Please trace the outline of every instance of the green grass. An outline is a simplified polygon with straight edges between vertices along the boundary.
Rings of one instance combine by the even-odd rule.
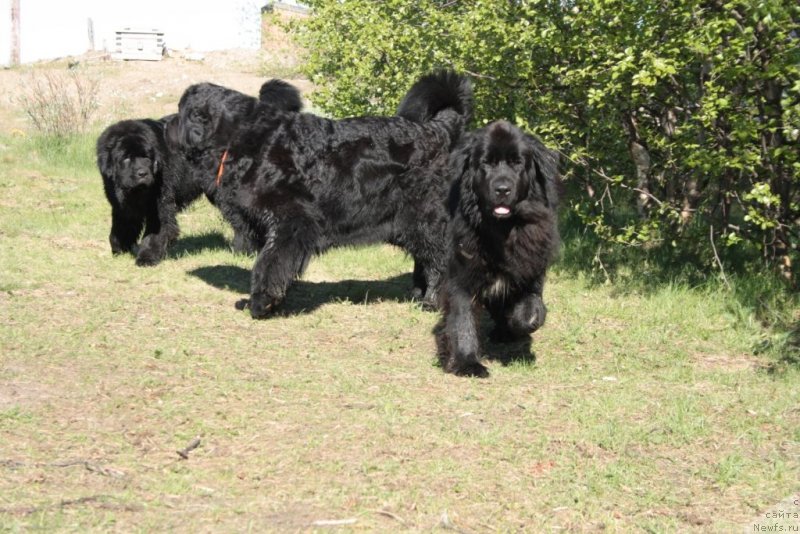
[[[112,257],[108,245],[109,211],[92,158],[92,137],[54,149],[25,139],[0,139],[0,483],[0,531],[328,531],[314,521],[353,519],[342,531],[433,531],[448,524],[467,532],[582,530],[669,532],[732,532],[797,490],[800,465],[800,374],[794,365],[775,367],[776,353],[752,351],[775,332],[765,330],[754,303],[710,283],[693,288],[684,283],[602,284],[561,264],[547,285],[548,323],[535,335],[530,355],[505,364],[490,360],[490,379],[463,379],[443,374],[436,366],[431,332],[439,317],[406,301],[412,262],[392,246],[337,250],[315,260],[290,295],[285,315],[257,322],[233,305],[246,295],[252,258],[230,253],[230,231],[210,205],[201,201],[180,216],[182,236],[165,262],[154,268],[136,268],[130,256]],[[175,453],[198,435],[202,444],[183,460]],[[757,298],[759,280],[742,290]],[[782,303],[763,299],[762,304],[775,311]],[[497,355],[507,349],[487,344],[488,352]]]

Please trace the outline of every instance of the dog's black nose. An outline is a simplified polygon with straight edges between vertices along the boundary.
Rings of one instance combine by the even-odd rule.
[[[138,169],[136,172],[136,177],[140,179],[145,178],[147,175],[147,170],[143,169]]]
[[[498,197],[507,197],[510,193],[510,187],[506,185],[502,184],[495,186],[495,192]]]

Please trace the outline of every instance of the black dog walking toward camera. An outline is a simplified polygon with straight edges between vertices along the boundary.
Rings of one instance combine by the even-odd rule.
[[[158,216],[157,204],[164,176],[173,172],[174,162],[170,162],[164,136],[164,126],[170,115],[159,120],[145,119],[120,121],[106,128],[99,137],[96,144],[97,164],[103,179],[105,193],[112,210],[112,223],[109,239],[113,254],[132,252],[143,230],[146,236],[161,231],[161,222]],[[144,253],[141,262],[137,257],[137,263],[146,263]]]
[[[442,367],[447,372],[461,375],[486,377],[489,370],[480,362],[481,352],[478,331],[480,306],[486,307],[495,325],[492,336],[496,341],[510,341],[528,336],[544,323],[546,310],[542,297],[546,270],[556,254],[559,242],[556,219],[558,168],[558,157],[538,140],[505,121],[498,121],[476,131],[466,134],[451,158],[451,171],[455,178],[449,200],[451,216],[449,264],[441,295],[445,323],[437,328],[437,346]]]
[[[440,279],[446,260],[446,232],[448,216],[442,199],[448,195],[446,173],[429,173],[442,179],[432,179],[423,169],[446,168],[449,153],[461,135],[471,112],[471,86],[467,79],[451,72],[441,72],[421,78],[408,92],[395,117],[360,117],[335,121],[306,113],[286,112],[262,103],[250,121],[244,122],[229,145],[221,163],[217,201],[227,221],[258,242],[260,250],[251,275],[250,311],[253,318],[265,318],[281,304],[290,285],[304,270],[311,257],[339,245],[387,242],[404,248],[415,260],[415,287],[425,303],[435,306]],[[181,109],[181,116],[191,116],[190,109]]]

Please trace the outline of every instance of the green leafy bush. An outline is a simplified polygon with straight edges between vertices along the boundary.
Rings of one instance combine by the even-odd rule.
[[[720,268],[772,266],[787,278],[796,280],[800,231],[800,5],[791,0],[738,1],[694,0],[667,3],[648,0],[511,0],[502,2],[441,0],[312,0],[313,16],[297,24],[296,33],[308,53],[307,72],[319,89],[313,98],[316,105],[337,116],[371,113],[392,113],[402,95],[419,74],[437,67],[451,67],[474,75],[478,124],[504,117],[543,137],[565,155],[568,194],[565,205],[600,243],[595,252],[635,249],[680,257],[701,273]]]

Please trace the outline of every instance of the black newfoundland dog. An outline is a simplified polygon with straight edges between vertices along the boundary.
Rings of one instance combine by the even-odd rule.
[[[144,233],[136,255],[136,263],[141,266],[158,264],[166,255],[167,247],[180,235],[176,214],[205,193],[212,202],[215,191],[213,177],[203,172],[198,172],[196,162],[180,150],[176,150],[166,142],[165,130],[178,115],[170,115],[158,120],[145,119],[121,121],[110,126],[99,136],[96,147],[98,167],[103,178],[105,192],[112,209],[112,226],[109,238],[113,254],[133,252],[143,229]],[[252,112],[258,102],[255,98],[224,87],[211,84],[193,86],[196,98],[203,100],[206,106],[218,109],[217,114],[224,116],[228,134],[234,131],[236,122]],[[297,110],[300,105],[299,95],[295,96],[280,83],[272,81],[262,85],[260,96],[279,108]],[[234,238],[234,249],[241,250],[253,249],[237,234]]]
[[[542,298],[546,270],[556,254],[559,242],[556,219],[558,170],[558,156],[537,140],[506,121],[498,121],[466,135],[451,157],[451,171],[455,178],[449,200],[451,216],[449,264],[441,295],[444,318],[436,333],[440,361],[444,371],[460,375],[486,377],[489,371],[480,362],[481,352],[478,329],[480,307],[485,307],[494,322],[493,339],[500,342],[524,339],[544,323],[546,311]]]
[[[189,86],[180,97],[178,114],[171,117],[166,126],[166,134],[168,147],[172,153],[179,154],[187,167],[188,181],[200,185],[213,202],[216,191],[215,185],[223,169],[221,165],[222,156],[241,122],[250,118],[261,101],[272,108],[287,112],[299,112],[303,105],[298,89],[282,80],[274,79],[266,82],[261,86],[258,99],[226,87],[210,83],[200,83]],[[240,252],[254,253],[258,248],[247,234],[240,231],[242,224],[233,224],[234,232],[233,250]]]
[[[96,144],[97,164],[103,179],[105,193],[112,210],[112,224],[109,240],[113,254],[133,252],[142,230],[148,235],[157,233],[162,229],[157,206],[165,175],[171,175],[169,156],[164,137],[164,126],[170,115],[159,120],[145,119],[120,121],[106,128],[99,137]],[[137,263],[147,264],[149,255],[144,247],[140,249],[141,261],[137,256]]]
[[[424,302],[435,306],[441,274],[446,264],[446,232],[448,215],[441,199],[447,196],[446,172],[440,180],[432,180],[424,168],[446,167],[449,153],[461,135],[471,112],[472,91],[468,79],[451,72],[440,72],[421,78],[410,90],[394,117],[367,117],[333,120],[309,114],[282,110],[263,103],[239,129],[227,147],[221,162],[217,202],[228,221],[257,243],[260,249],[251,277],[250,314],[255,318],[265,318],[281,304],[291,283],[302,273],[310,259],[330,248],[342,245],[388,242],[404,249],[415,259],[415,285]],[[180,137],[188,142],[197,123],[190,119],[195,113],[182,98]]]

